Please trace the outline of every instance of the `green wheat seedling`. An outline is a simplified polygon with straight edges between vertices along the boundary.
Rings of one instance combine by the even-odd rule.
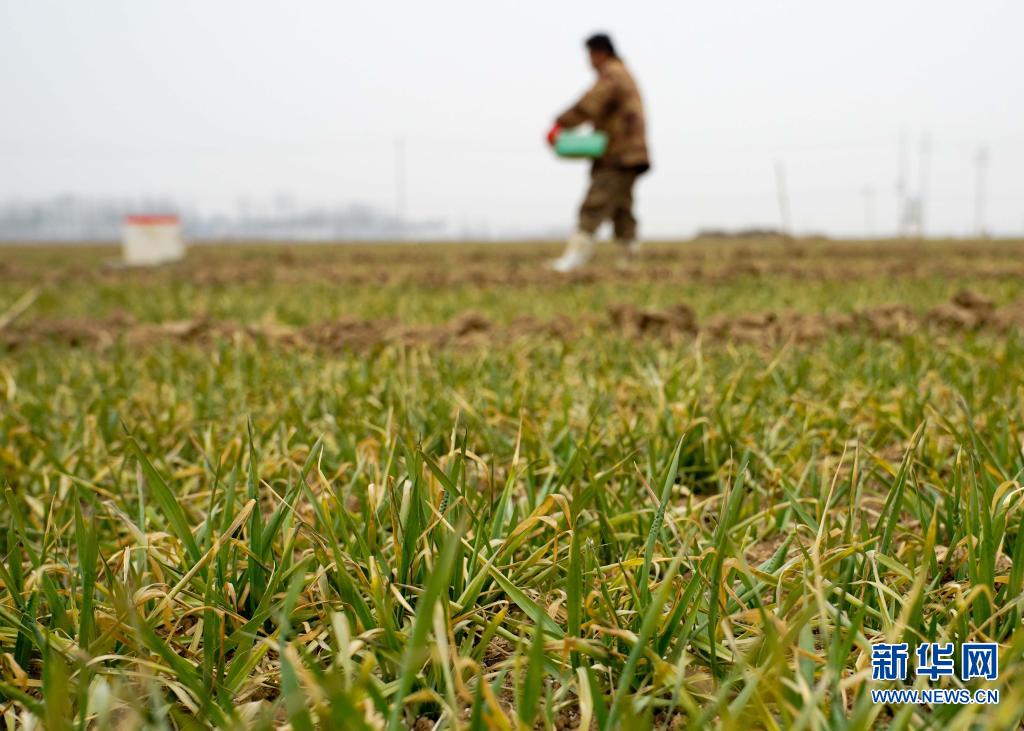
[[[469,302],[496,324],[567,313],[584,323],[569,338],[530,332],[501,339],[482,331],[438,343],[379,342],[361,350],[232,336],[76,345],[47,338],[0,348],[0,717],[4,728],[558,729],[583,728],[947,729],[1018,728],[1024,711],[1024,514],[1022,409],[1024,342],[1015,330],[909,331],[884,337],[856,330],[830,332],[810,342],[745,341],[608,330],[605,307],[618,300],[653,306],[688,300],[704,313],[794,308],[811,313],[889,296],[921,310],[968,285],[1011,303],[1024,285],[965,268],[961,279],[837,280],[800,287],[770,271],[759,280],[672,280],[605,274],[564,287],[520,282],[439,288],[409,268],[408,282],[354,283],[342,298],[310,272],[303,288],[272,280],[227,279],[199,292],[181,272],[151,273],[151,280],[45,289],[16,324],[42,323],[55,312],[98,320],[121,306],[144,322],[189,317],[194,304],[219,317],[304,324],[349,314],[439,328]],[[873,642],[998,642],[1000,647],[999,706],[887,706],[870,701]],[[225,276],[261,262],[210,249],[208,262]],[[365,267],[352,249],[325,253],[331,266]],[[19,269],[1,289],[0,311],[19,297]],[[733,255],[708,248],[703,265],[709,272]],[[954,677],[934,687],[965,686]]]

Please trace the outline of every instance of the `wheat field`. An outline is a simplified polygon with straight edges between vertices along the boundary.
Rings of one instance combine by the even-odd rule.
[[[0,249],[0,712],[4,728],[583,729],[1013,729],[1024,716],[1024,509],[1022,436],[1024,381],[1024,241],[873,242],[726,240],[656,244],[641,261],[621,267],[609,247],[588,272],[560,278],[541,267],[553,245],[196,246],[182,263],[144,271],[111,267],[113,247],[9,247]],[[872,643],[998,642],[999,705],[884,705],[870,699]],[[978,687],[977,681],[908,679],[906,687]]]

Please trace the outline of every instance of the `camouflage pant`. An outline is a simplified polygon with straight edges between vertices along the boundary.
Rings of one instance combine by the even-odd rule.
[[[591,182],[579,212],[579,229],[593,234],[605,220],[612,220],[615,237],[620,242],[628,242],[636,238],[637,222],[632,212],[633,202],[633,186],[641,171],[634,168],[624,168],[608,165],[595,165],[591,172]]]

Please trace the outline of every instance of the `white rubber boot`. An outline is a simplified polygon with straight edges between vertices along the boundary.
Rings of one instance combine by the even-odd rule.
[[[641,256],[642,248],[641,242],[637,239],[632,239],[627,241],[616,240],[616,244],[620,249],[621,253],[618,260],[618,266],[627,267],[639,260]]]
[[[642,244],[639,240],[634,238],[626,242],[622,242],[621,244],[626,257],[630,259],[635,259],[641,254],[642,248]]]
[[[569,237],[564,253],[560,258],[551,262],[550,268],[556,272],[567,273],[578,269],[586,265],[592,259],[595,243],[593,235],[581,230],[579,230]]]

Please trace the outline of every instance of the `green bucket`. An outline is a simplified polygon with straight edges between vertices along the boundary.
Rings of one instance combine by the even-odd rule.
[[[563,131],[558,136],[555,143],[555,151],[558,156],[569,158],[599,158],[603,156],[607,148],[608,138],[606,134],[598,131],[590,132],[579,132]]]

